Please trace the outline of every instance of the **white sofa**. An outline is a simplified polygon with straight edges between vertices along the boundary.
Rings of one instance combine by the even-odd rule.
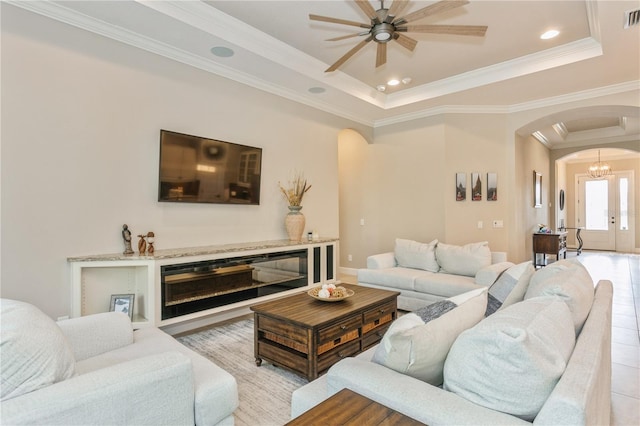
[[[337,363],[323,376],[296,390],[292,396],[292,417],[296,417],[345,387],[429,425],[535,424],[540,425],[606,425],[610,423],[611,359],[611,326],[612,282],[605,280],[600,281],[594,291],[592,279],[577,265],[562,261],[532,274],[523,301],[514,303],[483,319],[456,337],[444,363],[444,385],[438,386],[400,372],[374,361],[384,342],[353,358],[347,358]],[[536,319],[523,328],[518,321],[532,304],[537,312],[540,306],[564,309],[564,321],[541,311]],[[564,348],[566,361],[560,363],[556,358],[559,350],[551,337],[560,331],[565,334],[559,346],[575,341],[575,345]],[[513,414],[537,398],[541,405],[526,416]],[[470,345],[488,337],[502,336],[501,344]],[[544,381],[551,368],[560,376],[545,385]],[[507,320],[506,328],[494,327],[498,322]],[[548,386],[540,399],[539,389]]]
[[[7,425],[29,424],[66,425],[108,425],[125,424],[148,425],[232,425],[234,421],[233,413],[238,405],[238,391],[234,377],[210,361],[187,348],[159,329],[149,328],[133,331],[129,316],[119,312],[110,312],[71,319],[56,323],[35,307],[23,302],[1,299],[2,335],[2,394],[0,423]]]
[[[483,286],[489,287],[503,271],[514,264],[507,261],[507,254],[503,252],[491,252],[487,242],[474,243],[461,246],[456,246],[442,243],[435,240],[429,243],[420,243],[412,240],[396,239],[395,251],[374,255],[367,257],[367,268],[358,269],[357,274],[358,284],[365,286],[401,292],[398,298],[398,309],[412,311],[440,300],[467,292]]]

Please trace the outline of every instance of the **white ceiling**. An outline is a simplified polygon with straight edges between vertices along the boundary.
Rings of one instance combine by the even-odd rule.
[[[548,105],[556,101],[578,100],[637,89],[640,85],[640,25],[623,28],[626,11],[640,8],[639,1],[525,0],[477,0],[451,11],[418,20],[415,24],[445,24],[488,25],[485,37],[406,33],[419,41],[412,53],[393,41],[388,45],[387,64],[375,69],[375,45],[372,41],[334,73],[324,73],[325,69],[355,45],[362,37],[330,42],[325,39],[358,32],[356,27],[308,20],[308,14],[315,14],[368,23],[366,16],[351,0],[294,1],[146,1],[93,1],[10,2],[16,5],[281,96],[376,127],[444,112],[511,112]],[[636,107],[605,109],[585,109],[551,117],[530,128],[531,133],[538,131],[544,143],[551,148],[565,147],[584,139],[625,137],[639,133],[640,110]],[[411,83],[379,92],[375,87],[391,78],[411,77]],[[434,3],[430,1],[409,1],[400,16]],[[231,48],[235,55],[223,58],[213,55],[210,48],[219,46]],[[553,27],[561,32],[557,38],[544,41],[538,35]],[[311,88],[322,88],[323,93],[312,93]],[[381,3],[370,2],[377,10]]]

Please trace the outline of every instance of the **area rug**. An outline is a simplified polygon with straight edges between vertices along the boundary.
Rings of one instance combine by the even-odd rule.
[[[235,414],[235,424],[241,426],[281,426],[290,420],[291,395],[294,390],[306,384],[309,380],[264,361],[260,367],[255,364],[253,339],[254,339],[253,317],[215,327],[177,338],[181,343],[209,359],[235,377],[238,384],[240,405]]]

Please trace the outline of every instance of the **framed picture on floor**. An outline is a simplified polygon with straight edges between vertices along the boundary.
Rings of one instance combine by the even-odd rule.
[[[497,173],[487,173],[487,201],[497,201],[498,197],[497,192]]]
[[[117,294],[115,295],[111,295],[110,311],[121,312],[126,313],[132,320],[133,316],[133,310],[135,294]]]
[[[480,173],[476,172],[472,172],[474,173],[471,173],[472,201],[481,201],[482,199],[482,184],[481,177]]]
[[[456,201],[462,201],[466,200],[466,193],[467,189],[466,184],[467,186],[466,179],[466,173],[456,173]]]

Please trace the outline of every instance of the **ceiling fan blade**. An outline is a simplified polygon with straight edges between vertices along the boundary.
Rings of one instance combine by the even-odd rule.
[[[411,51],[413,51],[415,48],[417,44],[417,40],[416,40],[401,33],[395,32],[394,35],[394,39],[402,46]]]
[[[467,4],[470,2],[467,0],[443,0],[413,12],[401,18],[395,22],[396,25],[400,25],[405,23],[410,22],[432,15],[444,12]]]
[[[396,28],[396,31],[417,32],[421,33],[444,34],[448,34],[470,36],[484,36],[487,30],[488,26],[464,25],[409,25],[405,27]]]
[[[376,64],[376,68],[380,66],[385,64],[387,60],[387,43],[378,43],[377,45]]]
[[[407,4],[409,0],[394,0],[388,10],[387,15],[384,22],[389,23],[391,23],[395,18]]]
[[[369,33],[353,33],[355,34],[351,34],[333,38],[327,39],[324,41],[338,41],[350,38],[365,35]]]
[[[344,55],[337,61],[327,69],[326,68],[325,72],[330,72],[334,71],[346,62],[350,58],[361,49],[370,41],[374,38],[371,36],[366,39],[361,41]]]
[[[310,14],[309,17],[310,20],[326,22],[353,26],[357,26],[357,27],[369,29],[371,26],[367,24],[360,23],[355,21],[346,20],[342,19],[329,17],[318,15]]]
[[[375,9],[373,7],[369,2],[368,0],[354,0],[356,4],[366,15],[368,17],[373,21],[376,23],[380,23],[380,21],[377,14]]]

